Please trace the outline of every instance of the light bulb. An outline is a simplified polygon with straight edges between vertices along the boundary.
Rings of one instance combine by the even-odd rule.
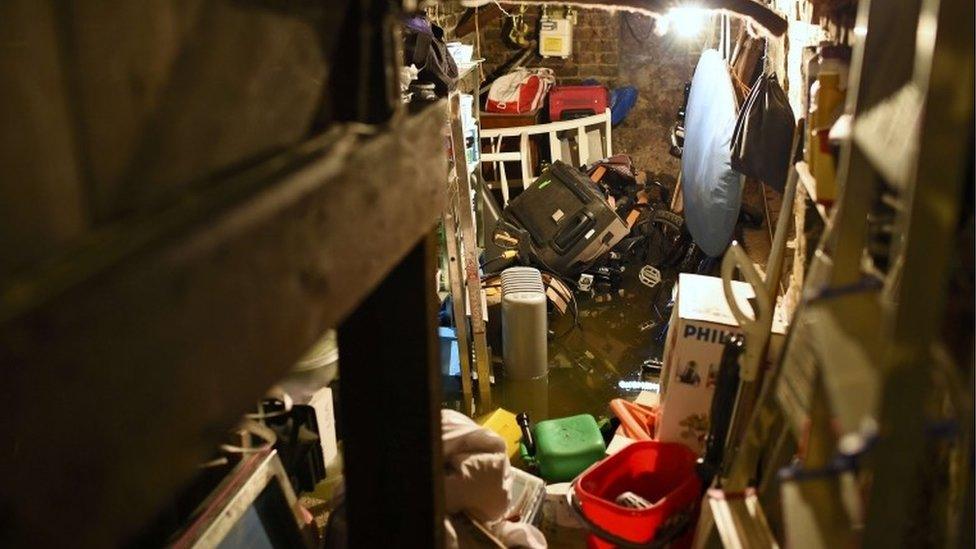
[[[666,16],[669,22],[668,28],[673,29],[678,36],[685,38],[692,38],[700,34],[705,24],[708,14],[708,10],[699,7],[689,6],[673,7],[668,12]]]

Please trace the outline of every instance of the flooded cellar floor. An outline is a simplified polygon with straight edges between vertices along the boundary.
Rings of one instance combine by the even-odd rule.
[[[607,292],[579,292],[575,281],[564,281],[575,295],[578,312],[575,321],[571,307],[564,315],[550,305],[548,350],[549,375],[537,380],[505,380],[502,356],[500,305],[489,305],[488,343],[493,360],[492,401],[487,403],[475,402],[474,410],[467,411],[472,417],[480,417],[500,407],[514,413],[527,412],[533,422],[585,413],[591,414],[598,419],[610,416],[609,401],[621,397],[632,400],[643,390],[657,391],[659,370],[641,370],[645,361],[662,359],[665,334],[670,316],[672,292],[679,273],[678,267],[661,270],[662,280],[653,288],[645,286],[637,276],[644,263],[633,258],[626,265],[618,286]],[[768,212],[760,227],[739,226],[737,237],[756,266],[764,270],[771,243],[770,228],[776,224],[782,197],[775,191],[763,190],[758,182],[746,181],[742,202],[754,210]],[[444,406],[463,411],[459,376],[444,378]],[[699,273],[717,275],[717,264],[712,271]]]
[[[514,413],[527,412],[533,421],[589,413],[597,418],[609,416],[609,400],[619,397],[634,398],[642,390],[656,390],[657,374],[647,371],[642,376],[642,366],[648,359],[661,359],[672,288],[678,272],[662,272],[662,281],[651,289],[638,280],[639,264],[627,264],[618,288],[604,292],[583,292],[570,285],[575,294],[578,311],[574,322],[573,305],[563,314],[551,306],[549,316],[549,375],[535,380],[506,380],[501,362],[500,311],[500,305],[489,306],[488,342],[493,358],[492,402],[487,404],[476,402],[472,415],[478,417],[500,407]],[[461,410],[460,378],[454,377],[444,379],[445,406]]]

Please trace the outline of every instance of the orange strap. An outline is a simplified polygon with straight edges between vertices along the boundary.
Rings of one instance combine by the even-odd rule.
[[[591,181],[595,183],[599,182],[607,171],[607,168],[603,166],[598,166],[592,173],[590,176]]]

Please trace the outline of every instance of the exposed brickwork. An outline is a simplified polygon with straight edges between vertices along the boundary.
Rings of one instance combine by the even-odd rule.
[[[653,20],[647,17],[623,13],[618,16],[620,23],[617,29],[620,57],[617,85],[634,85],[639,92],[638,102],[626,120],[613,130],[616,149],[631,155],[639,167],[655,173],[660,180],[672,186],[680,168],[680,161],[669,154],[670,142],[670,130],[682,101],[684,85],[691,77],[702,48],[701,41],[686,41],[671,34],[661,37],[653,33]]]
[[[684,83],[689,80],[702,47],[701,42],[687,42],[669,35],[662,37],[654,35],[652,19],[643,16],[594,10],[579,10],[574,31],[573,57],[566,59],[544,59],[535,61],[531,65],[553,68],[559,84],[577,84],[591,77],[610,87],[633,85],[639,89],[639,101],[625,121],[614,129],[614,151],[631,155],[638,167],[652,172],[663,181],[673,185],[679,169],[679,162],[669,155],[669,130],[681,102]],[[507,44],[502,37],[504,17],[480,29],[481,56],[485,58],[485,75],[489,74],[506,60],[517,53],[518,49]],[[440,3],[432,12],[449,33],[464,10],[455,0],[447,0]],[[524,16],[532,29],[536,28],[540,11],[539,7],[529,7]],[[476,37],[474,33],[462,39],[473,44]]]
[[[553,68],[559,84],[577,84],[586,79],[591,78],[613,85],[618,76],[620,55],[619,48],[619,16],[605,12],[589,10],[580,10],[573,33],[573,56],[567,59],[551,58],[538,60],[530,65]],[[486,60],[486,73],[490,73],[507,59],[516,53],[518,49],[507,44],[503,39],[504,18],[495,21],[480,30],[482,55]],[[535,7],[529,7],[525,14],[525,20],[531,29],[536,29],[540,11]]]
[[[438,2],[433,2],[426,9],[427,16],[432,22],[445,29],[448,38],[453,39],[453,30],[457,23],[460,16],[465,12],[465,8],[461,6],[458,0],[442,0]]]

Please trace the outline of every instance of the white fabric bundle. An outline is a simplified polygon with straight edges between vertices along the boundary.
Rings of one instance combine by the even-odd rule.
[[[510,492],[513,481],[504,440],[493,432],[478,425],[465,415],[452,410],[441,410],[443,450],[446,470],[444,482],[447,514],[465,513],[488,526],[494,534],[508,547],[527,547],[533,549],[543,549],[547,547],[546,540],[540,531],[530,524],[507,521],[505,515],[510,503]],[[446,525],[448,547],[457,547],[457,539],[452,527]]]

